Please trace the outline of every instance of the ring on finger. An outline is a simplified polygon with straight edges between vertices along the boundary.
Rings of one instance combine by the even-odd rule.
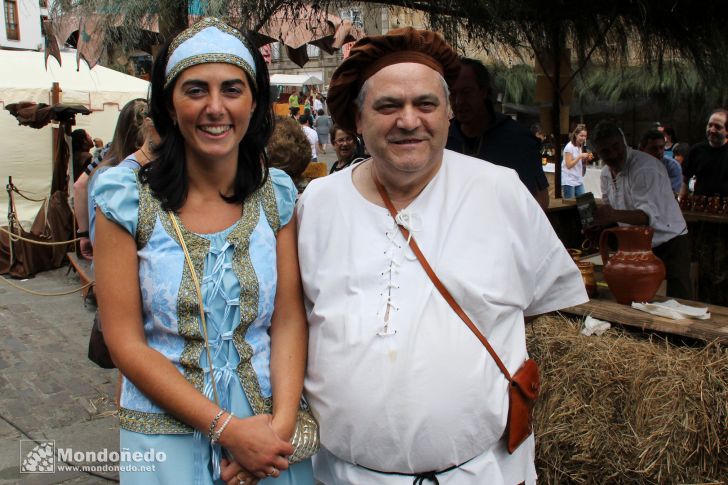
[[[277,474],[280,471],[275,467],[273,467],[271,473],[270,471],[267,475],[270,477],[271,477]]]

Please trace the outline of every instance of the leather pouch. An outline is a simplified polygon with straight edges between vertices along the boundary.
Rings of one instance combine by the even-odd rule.
[[[509,383],[509,407],[507,423],[505,434],[508,452],[513,453],[518,446],[533,432],[533,408],[540,392],[540,378],[537,363],[532,359],[527,359],[517,372],[513,374]]]

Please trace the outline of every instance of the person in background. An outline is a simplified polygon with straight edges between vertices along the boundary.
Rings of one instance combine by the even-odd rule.
[[[118,165],[128,156],[141,148],[147,136],[151,137],[151,118],[145,128],[145,119],[147,115],[147,104],[146,100],[139,98],[128,102],[120,112],[115,129],[110,149],[107,153],[106,160],[101,162],[101,166],[109,167]],[[95,219],[95,207],[92,196],[93,192],[90,182],[94,173],[98,171],[96,167],[88,168],[74,183],[74,211],[78,227],[77,236],[81,238],[79,244],[82,257],[89,260],[93,259],[93,229],[91,221]],[[139,157],[145,164],[150,160],[146,157]]]
[[[536,123],[531,125],[530,130],[533,135],[541,142],[545,142],[547,137],[543,130],[542,126],[538,123]]]
[[[681,199],[687,195],[689,185],[694,183],[693,194],[697,196],[716,197],[728,197],[728,110],[719,107],[711,113],[707,121],[706,132],[706,140],[692,145],[687,158],[683,165],[683,185],[681,191]],[[694,245],[695,257],[698,263],[698,288],[700,301],[726,306],[728,291],[728,224],[712,224],[711,229],[697,232]]]
[[[92,155],[95,160],[100,160],[101,158],[101,153],[104,147],[103,139],[99,138],[94,138],[93,141],[94,147]]]
[[[451,87],[451,99],[452,109],[455,116],[451,123],[446,148],[461,153],[513,169],[518,173],[520,179],[536,199],[544,210],[549,206],[548,182],[544,173],[540,154],[541,144],[529,130],[504,114],[495,112],[492,100],[491,78],[488,69],[481,61],[465,57],[460,59],[462,65],[458,79]]]
[[[687,192],[687,185],[691,178],[695,177],[694,195],[728,197],[728,133],[727,129],[728,117],[728,110],[720,108],[713,111],[709,117],[706,129],[706,141],[696,143],[691,147],[687,161],[683,165],[683,174],[684,184],[680,194],[684,196]]]
[[[587,161],[588,162],[594,158],[592,154],[583,150],[588,136],[586,125],[582,124],[578,124],[570,135],[570,140],[565,147],[563,151],[563,157],[561,165],[562,183],[562,194],[564,199],[572,199],[585,193],[584,182],[584,175]]]
[[[303,113],[298,117],[298,121],[302,124],[306,124],[313,127],[313,123],[314,119],[311,113],[309,108],[304,108]]]
[[[281,478],[281,483],[313,485],[310,459],[289,466],[290,443],[299,410],[306,357],[307,327],[302,301],[296,247],[295,223],[291,223],[297,191],[288,175],[269,166],[265,148],[273,128],[269,80],[265,61],[250,39],[218,19],[203,18],[162,47],[153,66],[150,103],[152,119],[161,139],[151,162],[137,171],[117,166],[100,174],[94,192],[97,208],[95,247],[96,288],[106,344],[123,377],[120,412],[120,447],[135,456],[152,448],[168,457],[151,471],[132,471],[130,460],[121,460],[121,484],[254,483],[266,477]]]
[[[311,116],[311,112],[312,107],[311,104],[312,100],[312,96],[304,96],[302,91],[300,95],[305,101],[304,102],[304,111],[307,111],[309,116]]]
[[[676,135],[674,128],[666,125],[662,131],[665,139],[665,157],[672,158],[674,159],[674,148],[678,141]]]
[[[328,142],[332,123],[330,116],[326,115],[323,109],[318,109],[318,115],[314,121],[313,126],[314,127],[318,137],[318,146],[322,153],[326,154],[326,146]]]
[[[690,149],[690,145],[684,142],[680,142],[673,145],[673,156],[676,161],[682,166],[687,158],[689,154]]]
[[[320,111],[324,110],[324,107],[322,99],[322,95],[319,93],[317,93],[313,101],[312,108],[313,106],[313,111],[318,114]]]
[[[303,132],[309,142],[311,149],[311,154],[312,156],[310,161],[317,162],[317,152],[316,147],[318,143],[318,136],[316,132],[312,127],[313,121],[308,117],[302,116],[299,120],[300,125]]]
[[[361,132],[372,158],[311,182],[297,205],[300,264],[310,328],[310,350],[305,386],[310,405],[322,422],[321,450],[315,458],[315,478],[326,484],[414,484],[435,483],[465,485],[535,483],[535,441],[532,434],[510,455],[502,438],[508,411],[508,382],[489,353],[436,290],[396,225],[408,228],[444,285],[487,337],[509,371],[516,372],[527,355],[524,318],[588,300],[581,276],[541,209],[514,171],[445,149],[449,123],[448,86],[457,80],[459,57],[438,33],[405,28],[359,40],[332,76],[328,104],[331,115],[345,130]],[[382,193],[393,202],[397,217],[388,214]]]
[[[682,183],[682,169],[678,161],[666,155],[665,146],[665,137],[663,133],[657,130],[649,130],[642,135],[637,149],[651,155],[662,162],[665,167],[669,178],[672,190],[675,195],[679,194]]]
[[[90,152],[94,145],[90,135],[83,129],[76,129],[71,133],[72,157],[73,179],[74,182],[80,177],[84,170],[91,161],[92,160],[92,156]]]
[[[592,142],[599,157],[605,164],[600,177],[603,204],[597,208],[596,225],[604,227],[614,224],[652,227],[654,231],[652,242],[653,252],[663,261],[666,270],[667,296],[688,299],[692,299],[692,286],[690,280],[690,244],[686,222],[673,192],[664,165],[654,157],[627,146],[622,131],[613,123],[602,121],[593,129]]]
[[[298,115],[300,107],[299,100],[299,96],[297,92],[295,92],[290,95],[288,100],[289,106],[290,116],[295,117]]]
[[[276,118],[273,132],[266,148],[267,154],[271,162],[271,166],[284,171],[294,182],[300,194],[305,186],[302,175],[312,159],[311,146],[299,123],[289,118]]]
[[[335,152],[337,156],[337,160],[332,165],[329,173],[332,174],[345,168],[355,163],[362,161],[363,158],[357,158],[357,136],[355,131],[342,128],[338,125],[334,124],[330,132],[330,140]]]

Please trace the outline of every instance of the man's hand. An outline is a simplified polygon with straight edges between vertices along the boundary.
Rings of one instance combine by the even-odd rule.
[[[260,479],[269,476],[277,477],[281,470],[287,469],[289,464],[287,456],[293,453],[293,448],[291,444],[279,438],[272,427],[272,415],[257,415],[243,419],[233,418],[220,439],[221,445],[229,451],[235,461],[244,469]]]
[[[221,479],[228,485],[238,485],[242,484],[247,485],[256,485],[260,480],[251,473],[241,467],[237,462],[228,460],[227,458],[222,458],[221,463]]]
[[[650,224],[650,220],[647,214],[641,210],[637,209],[631,210],[619,210],[613,209],[609,204],[605,204],[597,208],[595,220],[596,225],[604,227],[617,223],[621,223],[636,226],[646,226]]]
[[[604,227],[612,225],[617,222],[616,215],[614,209],[610,205],[605,204],[597,206],[595,217],[595,226],[599,226]]]
[[[82,257],[87,260],[93,260],[93,249],[91,241],[88,237],[81,237],[79,242],[80,252]]]

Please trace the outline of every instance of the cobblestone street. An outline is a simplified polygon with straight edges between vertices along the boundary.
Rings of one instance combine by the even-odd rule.
[[[64,464],[56,461],[56,473],[20,473],[21,460],[35,444],[20,440],[54,441],[56,448],[70,448],[74,451],[118,451],[118,427],[113,404],[116,371],[104,370],[91,363],[86,356],[94,309],[93,305],[85,306],[79,293],[58,297],[42,297],[26,293],[0,282],[0,322],[3,332],[0,348],[0,484],[21,483],[26,484],[87,484],[112,483],[108,478],[117,480],[115,472],[94,476],[81,472],[62,472],[57,470]],[[12,280],[16,284],[40,292],[58,292],[79,287],[79,281],[74,273],[67,274],[67,266],[57,270],[41,273],[28,281]]]

